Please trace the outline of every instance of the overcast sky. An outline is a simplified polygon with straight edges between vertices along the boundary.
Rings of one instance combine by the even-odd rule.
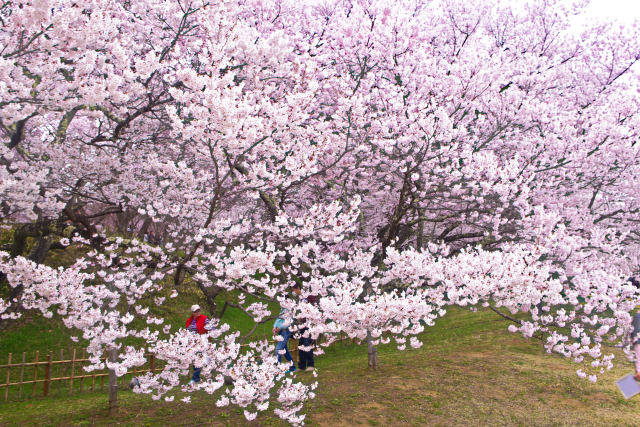
[[[597,20],[600,19],[614,19],[622,24],[630,24],[635,20],[640,18],[640,0],[591,0],[591,4],[587,8],[587,13],[589,17]]]

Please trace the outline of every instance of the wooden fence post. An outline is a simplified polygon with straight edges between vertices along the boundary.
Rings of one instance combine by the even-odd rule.
[[[72,357],[71,370],[69,383],[70,385],[69,393],[72,394],[73,390],[74,371],[75,365],[76,351],[75,347],[72,352]]]
[[[51,377],[52,354],[53,353],[49,353],[47,357],[47,363],[45,366],[45,375],[43,387],[43,396],[47,396],[48,395],[50,379]]]
[[[32,391],[32,397],[35,396],[36,387],[37,383],[38,369],[39,351],[36,351],[35,355],[34,374],[34,379]]]
[[[12,353],[9,353],[8,360],[7,372],[6,379],[5,399],[5,402],[8,398],[8,393],[10,381],[10,368],[12,356]]]
[[[66,377],[65,376],[65,371],[66,373],[65,367],[66,363],[60,363],[59,365],[60,367],[58,371],[60,378]],[[62,348],[60,348],[60,359],[58,359],[62,362],[64,361],[64,357],[63,355],[64,353]],[[63,382],[64,381],[60,380],[58,390],[61,391],[63,387]]]
[[[85,372],[83,368],[84,361],[85,357],[85,354],[86,350],[84,349],[83,348],[82,355],[80,366],[81,375],[79,376],[80,380],[80,392],[84,391],[83,390],[83,385],[85,376]]]
[[[26,352],[23,352],[21,366],[20,380],[19,393],[19,397],[22,397],[22,393],[24,373],[24,366],[25,362]]]

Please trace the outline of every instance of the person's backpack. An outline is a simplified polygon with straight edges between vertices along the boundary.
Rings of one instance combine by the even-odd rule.
[[[277,328],[282,331],[288,329],[288,325],[289,326],[285,320],[285,316],[288,312],[288,310],[282,308],[274,324],[274,328]]]
[[[278,328],[279,330],[283,330],[287,328],[286,326],[285,328],[285,320],[279,317],[280,318],[277,318],[274,324],[274,328]]]

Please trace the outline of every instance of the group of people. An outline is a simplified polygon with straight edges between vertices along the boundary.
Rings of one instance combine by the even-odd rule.
[[[295,325],[304,325],[305,319],[294,321],[287,316],[287,310],[283,309],[279,314],[273,326],[273,336],[279,335],[282,339],[276,342],[276,354],[278,363],[282,362],[283,355],[290,366],[287,372],[295,372],[297,369],[311,371],[315,369],[313,351],[314,341],[309,334],[306,327],[302,327],[297,333],[298,339],[298,349],[299,359],[297,368],[288,347],[288,341],[294,336],[290,328]],[[211,329],[210,319],[201,313],[200,305],[192,305],[191,310],[191,315],[186,322],[186,329],[194,333],[203,334]],[[640,312],[633,316],[633,330],[632,335],[635,360],[635,380],[640,382]],[[192,377],[189,384],[199,383],[201,369],[194,366]],[[294,285],[291,290],[299,297],[301,293],[300,285]],[[314,296],[308,296],[305,301],[315,304]]]
[[[307,327],[302,327],[297,333],[299,341],[298,344],[298,352],[299,360],[297,369],[287,346],[288,340],[294,335],[290,329],[292,323],[298,326],[305,324],[305,319],[300,319],[296,322],[291,320],[287,320],[287,310],[283,309],[274,323],[273,330],[273,336],[279,335],[283,339],[276,342],[276,352],[278,363],[282,362],[282,355],[286,359],[290,366],[287,372],[293,372],[298,369],[302,370],[311,371],[315,370],[313,351],[314,341],[309,334]],[[296,284],[291,289],[299,298],[301,291],[300,285]],[[308,296],[305,300],[310,303],[315,304],[316,300],[313,296]]]
[[[278,316],[272,329],[274,337],[278,335],[283,338],[276,343],[276,353],[278,364],[282,362],[283,355],[290,365],[287,372],[293,372],[298,369],[302,370],[311,371],[315,370],[313,350],[314,341],[308,333],[308,329],[303,327],[296,331],[296,336],[299,340],[298,345],[298,351],[299,359],[297,369],[287,345],[289,340],[294,336],[292,330],[294,326],[300,326],[305,323],[305,319],[291,320],[287,315],[288,311],[283,309]],[[201,313],[201,307],[196,304],[191,306],[191,315],[186,322],[186,329],[191,332],[201,334],[207,333],[213,325],[208,317]],[[190,385],[200,382],[200,378],[201,368],[197,368],[193,365],[193,374],[189,384]],[[301,293],[300,285],[295,285],[291,288],[293,293],[299,297]],[[308,296],[305,300],[310,303],[315,304],[316,300],[313,296]]]

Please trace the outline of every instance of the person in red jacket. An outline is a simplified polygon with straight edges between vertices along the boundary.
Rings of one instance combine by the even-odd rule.
[[[200,306],[196,304],[191,306],[191,316],[187,319],[186,324],[186,329],[194,333],[203,334],[207,333],[211,328],[209,324],[211,320],[205,315],[201,314]],[[194,384],[200,382],[200,376],[201,368],[197,368],[192,365],[193,369],[193,373],[192,378],[189,383],[189,385]]]

